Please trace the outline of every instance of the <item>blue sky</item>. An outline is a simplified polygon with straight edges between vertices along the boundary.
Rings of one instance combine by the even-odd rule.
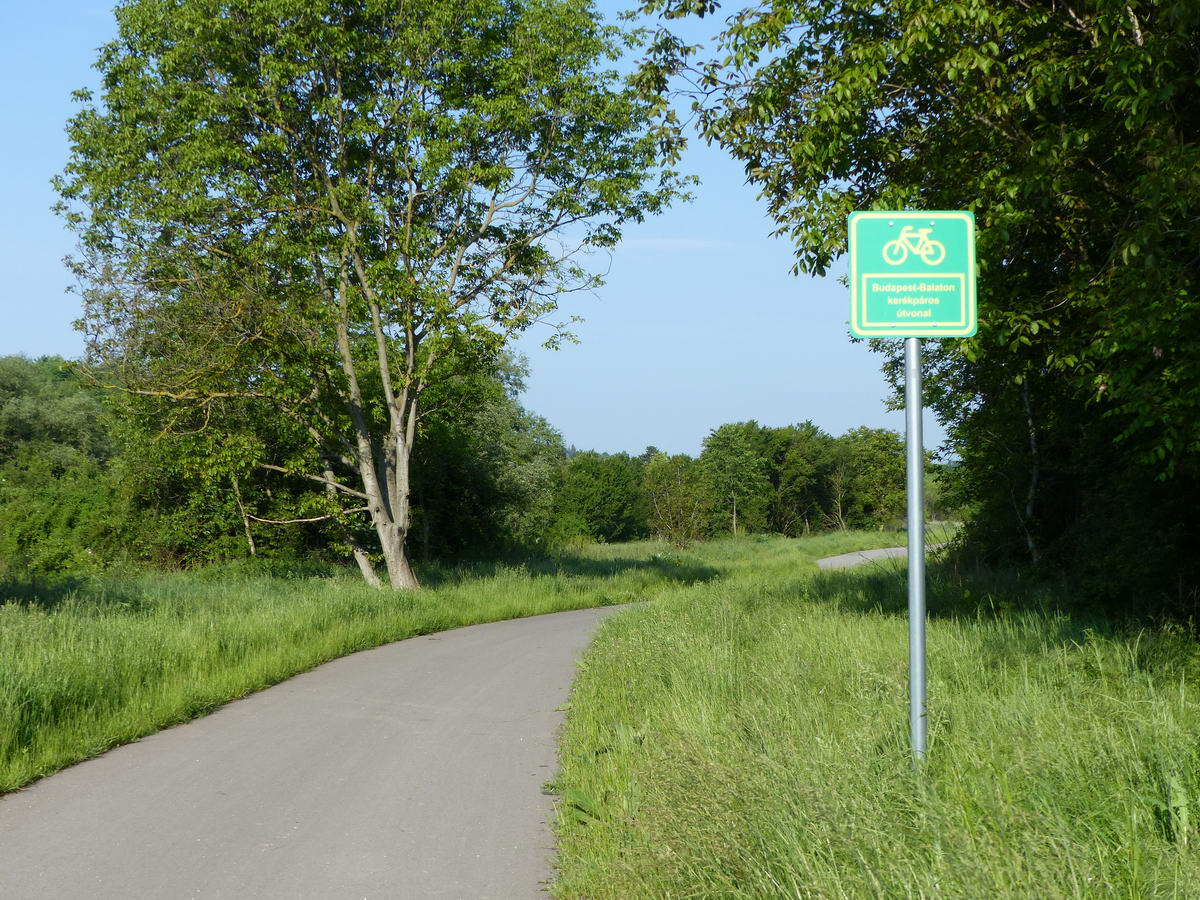
[[[718,150],[694,141],[680,167],[702,179],[694,200],[626,231],[622,245],[593,263],[608,273],[606,285],[593,295],[575,295],[562,313],[586,319],[574,329],[582,343],[551,352],[540,346],[546,335],[535,331],[521,339],[517,348],[529,358],[532,372],[523,402],[560,430],[566,442],[585,449],[639,452],[649,444],[671,452],[697,453],[705,435],[721,423],[754,419],[765,425],[784,425],[809,419],[835,435],[859,425],[903,430],[903,413],[884,410],[886,388],[876,356],[848,338],[849,294],[833,274],[823,279],[793,278],[791,246],[768,236],[773,227],[738,164]],[[56,198],[48,182],[66,161],[65,121],[72,112],[71,91],[96,84],[95,50],[116,32],[108,2],[57,0],[50,8],[4,0],[7,39],[0,70],[6,89],[2,99],[0,269],[5,273],[0,354],[79,356],[83,346],[70,324],[79,314],[78,298],[65,292],[72,279],[61,262],[74,243],[50,209]],[[942,430],[925,414],[926,445],[933,448],[942,438]],[[716,24],[710,19],[696,25],[705,30]]]

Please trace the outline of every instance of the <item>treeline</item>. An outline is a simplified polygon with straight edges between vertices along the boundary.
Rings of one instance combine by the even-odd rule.
[[[174,568],[249,556],[301,559],[347,560],[358,546],[372,553],[370,524],[364,515],[344,515],[322,484],[284,473],[302,441],[285,421],[263,419],[235,406],[223,409],[220,427],[185,429],[161,415],[149,416],[155,400],[102,391],[81,381],[70,363],[58,358],[0,357],[0,574],[87,572],[119,566]],[[514,365],[488,379],[460,380],[455,389],[469,394],[471,403],[448,403],[446,413],[430,417],[414,466],[415,525],[412,540],[417,558],[452,558],[542,541],[552,524],[553,488],[565,454],[560,436],[542,419],[527,412],[515,400],[523,372]]]
[[[563,467],[556,495],[556,539],[584,538],[609,542],[653,535],[679,544],[723,534],[774,533],[792,537],[825,530],[900,527],[905,507],[905,446],[901,436],[889,430],[861,427],[834,438],[811,422],[773,428],[750,421],[721,425],[705,438],[700,456],[669,455],[651,447],[638,456],[585,452],[572,456]],[[937,518],[950,515],[944,504],[943,469],[930,464],[928,514]]]
[[[863,427],[834,438],[810,422],[779,428],[748,422],[723,425],[709,434],[698,457],[664,454],[651,447],[638,455],[569,450],[549,423],[521,407],[522,367],[510,363],[489,377],[459,380],[440,414],[428,418],[413,466],[413,557],[423,560],[473,558],[520,548],[551,549],[582,541],[612,542],[658,536],[678,544],[723,534],[772,532],[792,536],[828,529],[880,528],[899,523],[904,503],[904,441],[893,432]],[[173,568],[246,557],[348,560],[358,548],[374,553],[366,515],[346,515],[322,484],[286,473],[301,441],[283,421],[266,421],[234,406],[223,409],[220,428],[187,429],[149,414],[156,400],[103,391],[82,382],[71,364],[59,358],[0,358],[0,574],[87,572],[122,566]],[[930,480],[931,515],[940,516],[940,476]]]

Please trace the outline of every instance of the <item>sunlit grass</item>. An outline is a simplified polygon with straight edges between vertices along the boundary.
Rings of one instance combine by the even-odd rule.
[[[594,546],[560,556],[500,564],[425,568],[421,574],[428,589],[418,593],[376,592],[350,573],[305,565],[264,575],[261,568],[235,564],[189,573],[0,584],[0,792],[10,790],[76,761],[212,709],[338,656],[403,638],[465,625],[556,611],[655,599],[752,568],[760,575],[788,570],[817,556],[897,543],[896,534],[836,534],[812,540],[798,556],[794,543],[761,537],[719,542],[682,551],[651,542]]]
[[[1195,635],[1177,627],[1123,627],[1056,610],[1055,597],[1023,598],[1019,581],[930,569],[930,745],[927,765],[915,766],[908,749],[905,590],[902,560],[860,572],[815,575],[803,562],[840,551],[817,543],[771,542],[709,547],[731,576],[629,611],[604,625],[584,664],[572,698],[558,780],[561,877],[554,890],[560,898],[928,898],[1193,897],[1200,882],[1200,662]]]

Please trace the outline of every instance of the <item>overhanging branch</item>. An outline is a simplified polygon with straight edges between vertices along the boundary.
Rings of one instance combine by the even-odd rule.
[[[291,476],[302,478],[326,485],[349,495],[365,500],[370,499],[366,493],[355,490],[338,481],[309,473],[297,472],[284,467],[271,464],[259,464],[260,468],[279,472]]]
[[[247,513],[246,518],[259,522],[270,524],[283,525],[318,522],[342,517],[341,516],[370,511],[368,507],[363,507],[354,509],[342,511],[314,517],[283,520],[277,520],[260,517]]]

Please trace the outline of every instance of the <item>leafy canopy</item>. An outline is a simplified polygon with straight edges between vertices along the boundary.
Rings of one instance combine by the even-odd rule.
[[[509,338],[554,314],[563,295],[599,283],[581,264],[580,252],[614,245],[624,223],[658,211],[680,192],[681,180],[660,168],[645,104],[602,66],[623,48],[625,35],[600,23],[587,0],[248,0],[126,0],[116,8],[120,37],[101,52],[102,103],[81,94],[85,107],[69,124],[72,156],[58,187],[83,251],[75,266],[86,288],[84,325],[101,378],[167,402],[161,414],[173,430],[214,429],[232,405],[250,403],[258,416],[285,418],[307,439],[307,449],[286,459],[265,459],[248,441],[243,466],[268,465],[320,481],[350,508],[369,513],[395,584],[414,584],[402,555],[411,522],[409,460],[422,429],[427,388],[473,373],[496,371]],[[456,393],[433,391],[434,405]]]
[[[688,75],[698,129],[742,160],[779,227],[795,244],[798,270],[823,274],[845,250],[847,213],[861,208],[972,208],[979,224],[981,331],[976,339],[948,346],[971,362],[1003,354],[1006,381],[1019,384],[1027,370],[1052,373],[1080,396],[1118,417],[1127,437],[1138,435],[1147,454],[1169,466],[1200,446],[1196,359],[1200,233],[1194,227],[1200,196],[1200,9],[1191,0],[1088,0],[1078,3],[1035,4],[1005,0],[912,0],[883,4],[867,0],[777,0],[748,7],[730,16],[709,60],[665,30],[660,31],[639,80],[647,94],[667,92],[673,75]],[[670,17],[716,13],[714,0],[653,0],[644,7]]]
[[[664,145],[678,149],[685,132],[671,114],[673,88],[690,97],[700,133],[742,161],[782,234],[794,241],[797,271],[825,273],[845,250],[847,213],[861,209],[971,209],[978,225],[980,330],[970,340],[926,342],[928,399],[949,427],[952,448],[964,462],[954,471],[958,502],[972,503],[988,554],[1051,560],[1087,559],[1099,574],[1153,552],[1152,570],[1181,597],[1200,580],[1194,564],[1200,520],[1188,498],[1200,482],[1200,214],[1200,5],[1191,0],[894,0],[771,0],[750,5],[727,18],[709,55],[686,45],[666,27],[658,33],[638,80],[647,96],[659,97]],[[716,13],[714,0],[650,0],[643,9],[673,17]],[[1156,511],[1145,525],[1127,522],[1130,498]],[[899,344],[879,341],[892,376],[900,372]],[[1174,478],[1177,487],[1164,491],[1150,482]]]

